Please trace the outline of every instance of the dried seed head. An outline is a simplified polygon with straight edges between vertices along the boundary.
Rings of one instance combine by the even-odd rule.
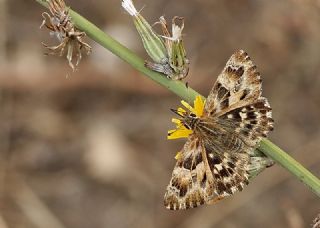
[[[79,64],[82,57],[81,50],[83,47],[86,51],[88,55],[91,51],[91,47],[81,39],[87,35],[83,32],[78,30],[74,25],[69,14],[69,8],[65,4],[63,0],[49,0],[48,3],[50,13],[44,12],[42,15],[43,21],[40,27],[41,28],[44,26],[50,30],[50,34],[55,36],[59,40],[59,44],[55,46],[49,46],[43,43],[41,44],[50,51],[48,54],[57,54],[61,56],[66,52],[68,53],[66,55],[69,65],[74,72],[76,66]],[[76,58],[76,62],[74,66],[73,59],[74,55]]]

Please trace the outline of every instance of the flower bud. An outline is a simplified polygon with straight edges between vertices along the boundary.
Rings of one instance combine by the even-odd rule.
[[[167,54],[164,42],[161,37],[160,37],[155,33],[150,25],[141,15],[136,9],[133,4],[132,0],[123,0],[122,3],[122,7],[133,17],[135,26],[142,40],[145,49],[154,62],[159,63],[163,62],[167,58]]]
[[[134,6],[132,0],[122,0],[122,6],[134,19],[134,23],[137,30],[142,40],[145,49],[153,61],[154,62],[146,61],[145,66],[150,69],[164,74],[169,78],[175,80],[180,80],[186,77],[188,73],[189,69],[189,61],[186,57],[186,53],[182,39],[182,31],[184,27],[184,19],[180,17],[174,17],[172,21],[172,36],[168,29],[166,21],[163,16],[159,18],[161,19],[157,23],[161,25],[163,35],[159,36],[152,28],[148,22],[144,19]],[[181,20],[181,25],[176,24],[176,20]]]

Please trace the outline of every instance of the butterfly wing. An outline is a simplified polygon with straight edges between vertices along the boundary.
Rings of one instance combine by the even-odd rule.
[[[266,98],[261,97],[261,81],[260,74],[255,66],[246,52],[240,50],[233,54],[228,61],[224,69],[217,79],[206,101],[205,110],[204,115],[216,119],[219,124],[231,133],[237,134],[248,146],[255,147],[262,138],[267,136],[268,132],[273,129],[273,122],[271,108]]]
[[[251,157],[256,147],[262,138],[267,136],[268,132],[273,129],[273,122],[271,108],[266,98],[261,97],[261,79],[256,67],[245,52],[241,50],[232,55],[221,74],[219,76],[206,101],[204,119],[208,129],[214,129],[213,133],[204,135],[204,143],[206,150],[209,163],[211,169],[214,175],[214,180],[220,188],[215,188],[217,195],[222,196],[230,195],[237,191],[241,191],[245,184],[248,184],[248,175],[252,162]],[[223,195],[220,190],[225,190]],[[254,165],[259,167],[259,164]],[[217,171],[216,167],[220,168]]]
[[[196,207],[205,203],[206,193],[206,169],[204,161],[202,156],[204,147],[203,146],[200,139],[195,136],[196,135],[191,135],[188,139],[178,157],[177,163],[173,170],[172,177],[166,191],[164,198],[164,203],[167,208],[172,210],[187,209]]]
[[[229,111],[218,117],[218,122],[221,126],[232,134],[236,134],[246,145],[250,147],[255,148],[262,138],[266,137],[269,132],[273,130],[273,124],[272,113],[271,108],[266,98],[260,97],[255,101],[248,105],[236,108]]]
[[[261,97],[261,80],[260,75],[247,53],[241,50],[232,55],[221,74],[219,75],[217,80],[206,101],[203,120],[206,129],[211,129],[211,132],[204,133],[202,137],[207,155],[208,164],[213,175],[213,179],[215,183],[214,191],[219,198],[230,195],[243,189],[244,185],[249,184],[248,176],[252,162],[251,158],[257,145],[262,138],[267,136],[268,132],[273,129],[273,122],[271,108],[266,98]],[[214,195],[213,202],[217,198]],[[259,164],[254,165],[259,167]]]
[[[213,146],[208,144],[204,144],[208,169],[209,175],[209,179],[212,179],[213,187],[213,193],[215,194],[208,195],[206,203],[209,204],[225,197],[233,194],[238,191],[242,191],[245,185],[249,183],[248,179],[249,177],[248,173],[249,155],[247,152],[247,146],[238,146],[236,152],[230,153],[230,148],[222,143],[217,143]]]
[[[209,115],[220,115],[235,107],[239,107],[247,105],[251,103],[257,99],[261,96],[261,80],[260,75],[256,67],[251,60],[247,53],[241,50],[234,53],[227,62],[225,67],[221,73],[218,77],[216,82],[213,87],[206,101],[205,112]]]
[[[164,198],[164,203],[167,208],[173,210],[187,209],[196,207],[203,204],[210,204],[243,189],[244,185],[248,184],[248,177],[247,168],[249,159],[249,155],[244,150],[230,154],[225,146],[221,145],[212,147],[205,144],[203,140],[193,135],[191,135],[182,150],[172,174],[172,177],[166,191]]]

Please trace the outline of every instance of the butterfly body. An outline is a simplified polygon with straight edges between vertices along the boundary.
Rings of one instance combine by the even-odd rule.
[[[249,172],[252,168],[252,161],[251,157],[260,140],[273,128],[273,123],[270,106],[266,98],[261,97],[261,82],[260,75],[247,54],[243,51],[239,51],[232,55],[210,93],[201,112],[176,112],[180,117],[179,122],[191,132],[183,148],[180,153],[164,198],[165,206],[172,210],[193,208],[203,204],[210,204],[243,189],[249,182]],[[255,163],[255,168],[261,167]]]

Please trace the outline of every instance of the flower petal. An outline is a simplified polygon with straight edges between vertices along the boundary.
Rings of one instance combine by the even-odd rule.
[[[201,117],[203,114],[204,106],[205,102],[203,100],[201,96],[196,96],[196,98],[194,102],[194,109],[196,116]]]
[[[183,124],[182,120],[177,118],[172,118],[172,122],[176,124],[176,129],[172,130],[169,130],[168,133],[167,139],[172,139],[185,138],[189,137],[189,135],[193,133],[193,130],[186,128]],[[197,96],[194,102],[194,107],[193,107],[186,102],[182,100],[181,102],[183,106],[193,113],[198,117],[201,117],[203,114],[204,106],[205,102],[202,98],[201,96]],[[179,107],[177,111],[183,118],[187,113],[187,112],[184,108]]]
[[[181,128],[174,130],[172,130],[168,131],[168,134],[167,139],[171,139],[186,138],[190,135],[193,131],[189,129],[181,127]]]
[[[195,113],[194,110],[195,109],[186,102],[187,101],[182,100],[181,103],[182,105],[192,112]]]
[[[172,118],[171,121],[173,123],[178,124],[176,125],[181,124],[181,120],[180,120],[176,118]]]
[[[184,116],[186,114],[186,110],[182,109],[184,108],[179,107],[178,110],[177,110],[180,115]]]

